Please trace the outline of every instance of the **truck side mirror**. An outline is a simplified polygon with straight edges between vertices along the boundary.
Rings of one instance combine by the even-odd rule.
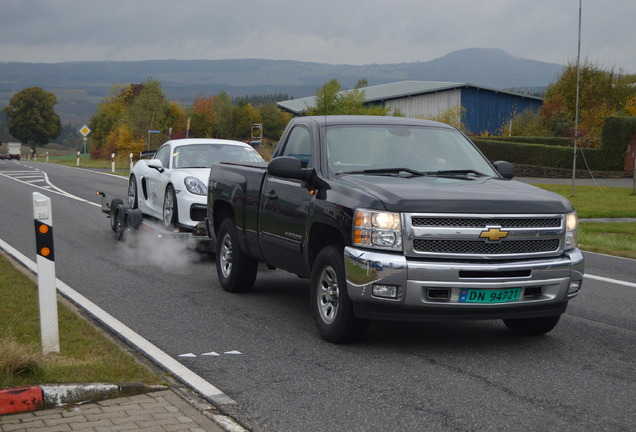
[[[495,168],[503,178],[508,179],[512,179],[514,176],[514,167],[511,163],[504,161],[497,161],[492,164]]]
[[[303,168],[300,160],[289,156],[281,156],[275,158],[270,161],[267,167],[268,174],[272,176],[284,178],[297,179],[305,182],[309,182],[313,175],[313,169]]]

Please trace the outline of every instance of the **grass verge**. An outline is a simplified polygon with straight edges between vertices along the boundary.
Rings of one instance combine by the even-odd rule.
[[[58,301],[58,309],[60,344],[60,353],[53,353],[43,356],[41,348],[37,285],[33,278],[26,275],[11,262],[4,254],[0,254],[0,299],[0,388],[22,385],[99,382],[113,383],[138,382],[151,385],[167,383],[163,378],[141,363],[100,330],[80,316],[64,301]]]
[[[535,184],[540,188],[557,193],[569,199],[573,205],[580,219],[609,218],[636,218],[636,195],[632,195],[632,190],[628,188],[587,186],[577,186],[575,190],[575,196],[571,197],[571,186],[550,184]],[[622,257],[636,259],[636,223],[628,222],[588,222],[582,221],[579,226],[579,246],[582,250]]]

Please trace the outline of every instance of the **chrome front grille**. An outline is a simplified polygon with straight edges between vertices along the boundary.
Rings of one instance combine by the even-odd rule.
[[[564,216],[559,214],[541,215],[516,215],[434,214],[406,214],[403,219],[405,231],[403,240],[405,255],[413,257],[483,259],[509,259],[533,257],[555,256],[563,252],[563,241],[565,233]]]

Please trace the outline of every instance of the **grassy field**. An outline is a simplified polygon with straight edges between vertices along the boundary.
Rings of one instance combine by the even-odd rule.
[[[139,362],[130,354],[110,339],[100,330],[77,314],[67,302],[58,302],[58,309],[60,344],[60,353],[54,353],[43,356],[41,350],[37,284],[32,276],[28,276],[19,270],[4,254],[0,254],[0,299],[0,388],[22,385],[94,382],[120,383],[129,382],[138,382],[148,384],[168,384],[161,377]]]

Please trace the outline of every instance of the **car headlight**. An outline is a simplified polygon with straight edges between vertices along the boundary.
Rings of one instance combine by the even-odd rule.
[[[578,241],[577,237],[578,231],[578,218],[576,212],[573,212],[566,215],[566,230],[564,250],[568,250],[577,247]]]
[[[400,213],[398,213],[359,209],[355,212],[352,243],[357,246],[393,250],[402,250],[402,234]]]
[[[208,190],[207,185],[196,177],[189,176],[184,178],[184,183],[187,190],[191,193],[197,195],[207,195]]]

